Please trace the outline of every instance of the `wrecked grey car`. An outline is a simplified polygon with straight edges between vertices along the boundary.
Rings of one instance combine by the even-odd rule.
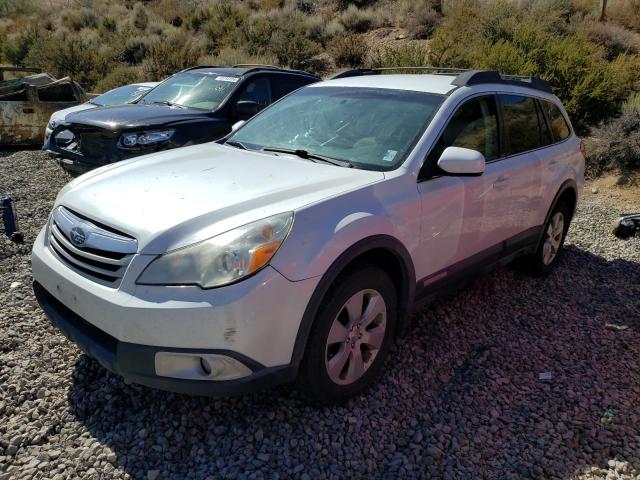
[[[46,73],[39,73],[35,68],[0,67],[0,146],[18,146],[42,144],[44,137],[44,131],[51,114],[55,111],[73,106],[87,101],[89,97],[78,83],[68,78],[57,79]],[[32,73],[20,78],[4,79],[8,71],[17,74]]]

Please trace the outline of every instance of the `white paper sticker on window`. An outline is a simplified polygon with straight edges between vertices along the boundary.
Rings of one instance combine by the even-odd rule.
[[[397,153],[397,151],[393,150],[387,150],[386,154],[382,157],[382,160],[386,162],[392,162],[394,159]]]
[[[222,76],[218,76],[217,75],[216,80],[221,81],[235,83],[239,81],[239,78],[237,77]]]

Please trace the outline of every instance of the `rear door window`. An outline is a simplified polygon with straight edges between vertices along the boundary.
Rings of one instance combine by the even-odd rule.
[[[271,97],[271,86],[269,80],[263,77],[252,80],[249,81],[244,87],[238,98],[238,101],[252,101],[257,103],[262,108],[266,107],[272,102]]]
[[[557,142],[561,141],[569,137],[570,133],[570,129],[566,119],[558,107],[558,106],[548,101],[541,100],[540,102],[545,113],[549,121],[554,141]]]
[[[299,88],[308,84],[309,80],[292,77],[278,76],[274,76],[271,80],[272,84],[273,102]]]
[[[516,154],[536,149],[549,144],[550,142],[544,121],[537,108],[534,98],[518,95],[499,95],[500,101],[502,107],[504,127],[507,144],[506,146],[507,154]]]

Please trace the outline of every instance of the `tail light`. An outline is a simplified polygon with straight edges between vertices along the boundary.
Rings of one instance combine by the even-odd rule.
[[[581,140],[579,149],[582,155],[586,157],[586,146],[584,140]]]

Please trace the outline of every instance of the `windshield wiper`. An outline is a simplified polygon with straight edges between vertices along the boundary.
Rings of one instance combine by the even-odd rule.
[[[334,165],[348,168],[352,168],[353,166],[350,162],[320,155],[309,152],[303,149],[291,149],[275,147],[265,147],[261,149],[262,151],[292,154],[304,159],[307,159],[313,161],[318,161]]]
[[[248,149],[243,143],[233,140],[228,140],[223,143],[243,150],[248,150]]]
[[[153,104],[157,104],[166,105],[171,107],[188,108],[183,105],[182,105],[168,101],[155,101],[151,103]]]

